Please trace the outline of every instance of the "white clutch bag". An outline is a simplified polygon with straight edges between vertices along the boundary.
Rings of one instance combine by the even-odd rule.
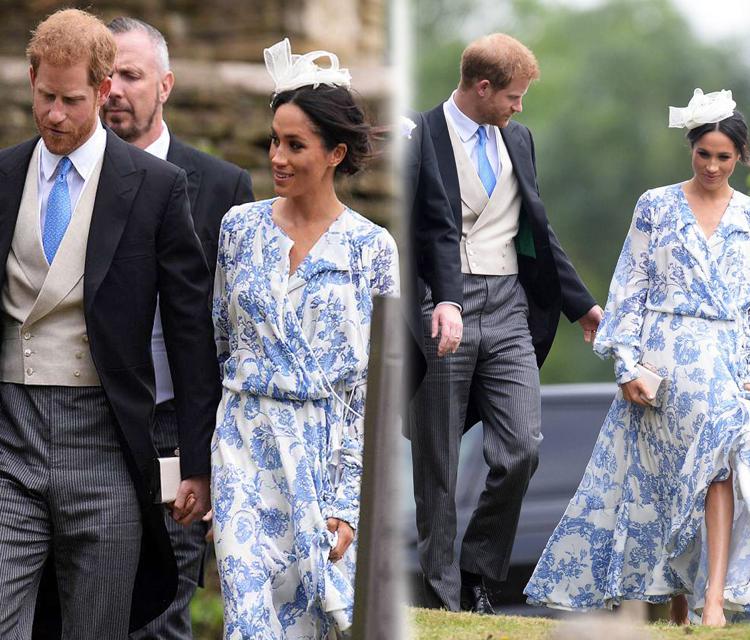
[[[636,368],[638,372],[638,379],[644,383],[649,396],[655,398],[648,403],[654,406],[658,403],[659,392],[665,380],[665,379],[647,367],[637,363]]]
[[[173,502],[176,498],[177,493],[181,480],[180,459],[177,455],[173,457],[167,457],[157,458],[155,462],[155,477],[159,484],[155,492],[154,503],[166,503]]]

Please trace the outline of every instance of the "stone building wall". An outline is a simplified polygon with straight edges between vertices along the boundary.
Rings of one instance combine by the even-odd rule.
[[[328,47],[338,54],[342,65],[350,68],[355,88],[373,124],[386,125],[391,121],[390,104],[393,75],[382,63],[385,42],[383,0],[249,0],[124,0],[80,3],[107,20],[122,14],[142,18],[163,30],[168,40],[176,84],[165,110],[165,118],[172,132],[187,142],[250,170],[258,198],[271,197],[273,190],[267,155],[271,118],[269,104],[272,84],[261,62],[263,48],[288,35],[296,52]],[[30,31],[38,21],[64,4],[54,0],[0,0],[0,90],[4,98],[0,103],[0,148],[14,144],[36,133],[31,112],[27,62],[23,55]],[[380,154],[361,175],[340,179],[339,196],[353,208],[386,225],[392,210],[393,190],[388,143],[384,141],[379,146]]]

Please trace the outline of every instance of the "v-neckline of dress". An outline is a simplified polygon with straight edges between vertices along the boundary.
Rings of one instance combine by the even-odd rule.
[[[304,271],[303,269],[318,252],[321,245],[331,234],[337,232],[336,229],[342,222],[350,208],[345,204],[343,209],[316,240],[302,260],[299,263],[293,272],[290,271],[288,265],[285,270],[286,274],[286,287],[288,292],[304,284],[306,280],[303,276]],[[285,255],[287,261],[287,265],[291,264],[290,253],[295,241],[289,235],[273,218],[273,205],[269,209],[269,221],[272,226],[289,245]]]
[[[683,183],[677,185],[683,204],[690,216],[691,221],[697,227],[700,236],[704,241],[707,247],[711,246],[712,241],[715,237],[717,233],[724,225],[725,219],[737,192],[735,189],[732,189],[732,193],[713,232],[708,237],[701,226],[695,213],[690,205],[687,194],[684,190]]]

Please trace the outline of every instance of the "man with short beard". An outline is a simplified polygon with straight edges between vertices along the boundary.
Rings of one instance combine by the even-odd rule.
[[[210,440],[220,393],[208,302],[212,282],[190,217],[185,171],[125,143],[101,126],[98,112],[109,96],[117,46],[101,20],[83,11],[62,9],[39,24],[28,46],[34,118],[41,136],[0,151],[0,173],[4,176],[0,193],[0,302],[4,331],[0,357],[0,638],[20,637],[46,559],[54,552],[63,638],[120,640],[161,613],[173,599],[177,583],[175,564],[161,509],[153,504],[152,471],[156,454],[150,431],[156,393],[151,362],[151,333],[158,296],[173,376],[175,403],[180,421],[181,481],[173,508],[174,517],[184,526],[200,520],[209,509]]]
[[[561,311],[572,321],[579,321],[587,341],[592,339],[602,314],[555,237],[537,188],[534,146],[530,130],[511,119],[522,110],[522,102],[531,82],[539,76],[538,64],[531,50],[507,34],[495,33],[470,43],[462,54],[460,84],[450,97],[424,115],[435,149],[440,176],[459,232],[463,306],[463,336],[456,352],[440,359],[433,344],[426,344],[427,373],[414,401],[415,410],[411,436],[420,560],[425,580],[426,600],[434,606],[493,614],[492,595],[506,578],[523,497],[537,464],[541,432],[541,406],[538,370],[551,347]],[[483,427],[483,455],[489,467],[486,484],[463,537],[460,556],[454,553],[456,530],[455,491],[460,444],[464,430],[481,420]],[[428,289],[422,308],[425,337],[429,335],[434,302]]]
[[[117,43],[117,54],[109,98],[102,108],[104,122],[121,138],[154,155],[182,167],[187,173],[191,212],[196,230],[212,273],[215,269],[219,227],[224,213],[234,205],[252,201],[253,195],[250,174],[235,165],[198,151],[173,137],[163,119],[163,110],[174,84],[174,74],[170,69],[167,45],[163,35],[151,25],[133,18],[119,17],[107,24]],[[202,562],[205,551],[206,523],[197,522],[186,528],[179,526],[165,508],[164,515],[178,565],[179,575],[178,593],[168,610],[142,630],[132,635],[132,639],[189,640],[192,636],[189,604],[198,584],[202,582]],[[152,351],[156,378],[157,402],[153,438],[161,456],[172,456],[178,446],[178,416],[175,411],[171,377],[164,342],[161,321],[157,310],[152,343]]]

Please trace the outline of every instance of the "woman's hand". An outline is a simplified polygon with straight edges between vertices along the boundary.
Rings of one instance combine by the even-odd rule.
[[[354,531],[350,525],[345,521],[337,518],[327,518],[327,527],[329,531],[338,533],[338,540],[336,546],[329,552],[329,560],[336,562],[341,559],[353,540],[354,536]]]
[[[635,379],[620,385],[624,397],[627,401],[646,407],[650,407],[651,406],[650,402],[654,400],[654,397],[649,395],[645,383],[639,378]]]

